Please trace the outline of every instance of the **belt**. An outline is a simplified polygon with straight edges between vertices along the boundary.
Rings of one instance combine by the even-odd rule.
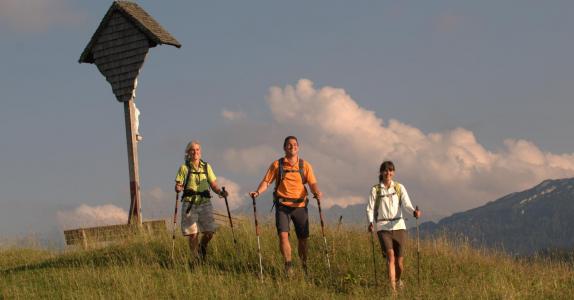
[[[287,202],[296,203],[302,203],[307,201],[307,198],[290,198],[278,197],[276,198],[279,203]]]
[[[382,218],[376,220],[378,221],[396,221],[402,219],[402,217],[398,217],[396,218]]]
[[[186,214],[189,214],[193,206],[202,204],[209,201],[202,201],[202,200],[206,199],[210,199],[211,197],[209,190],[207,190],[199,192],[189,189],[185,190],[182,197],[182,202],[187,197],[200,196],[205,199],[199,199],[201,200],[197,201],[197,199],[192,200],[188,201],[192,204],[187,207]]]
[[[207,190],[199,192],[189,189],[188,189],[183,192],[183,198],[187,197],[196,196],[200,196],[204,198],[211,198],[211,196],[209,190]]]

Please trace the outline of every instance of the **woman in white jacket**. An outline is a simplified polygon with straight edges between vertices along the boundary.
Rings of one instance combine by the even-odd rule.
[[[401,276],[403,271],[403,262],[404,248],[407,240],[406,225],[403,216],[403,209],[418,219],[421,215],[421,211],[414,208],[411,202],[406,189],[403,185],[393,180],[395,173],[395,167],[392,161],[385,161],[380,165],[379,183],[372,187],[367,208],[367,215],[369,223],[368,232],[376,230],[383,254],[387,259],[388,275],[391,288],[395,291],[397,287],[402,288],[403,284],[401,280]]]

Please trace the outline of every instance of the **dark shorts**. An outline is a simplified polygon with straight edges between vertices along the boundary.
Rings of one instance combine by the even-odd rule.
[[[406,230],[401,229],[399,230],[393,230],[389,231],[385,230],[378,231],[377,234],[383,253],[386,255],[387,251],[391,249],[393,250],[396,257],[403,257],[403,248],[406,247],[407,235]]]
[[[285,232],[289,232],[290,230],[289,220],[291,219],[295,227],[295,231],[298,239],[304,239],[309,237],[309,228],[308,211],[307,207],[294,208],[281,205],[277,205],[275,210],[277,233]]]

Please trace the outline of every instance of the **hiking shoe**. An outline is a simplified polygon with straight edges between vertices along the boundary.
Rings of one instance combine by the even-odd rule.
[[[285,265],[285,275],[288,279],[289,278],[293,277],[294,273],[291,262],[286,262]]]
[[[207,246],[205,245],[200,244],[198,254],[199,254],[199,258],[201,261],[205,261],[207,257]]]
[[[190,271],[192,271],[200,265],[201,263],[197,257],[195,258],[193,258],[188,261],[187,265]]]
[[[399,290],[404,289],[405,285],[403,281],[402,280],[398,280],[396,284],[396,285]]]

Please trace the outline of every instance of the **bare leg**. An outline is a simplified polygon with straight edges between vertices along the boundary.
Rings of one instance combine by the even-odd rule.
[[[291,248],[289,240],[289,233],[287,232],[280,232],[279,235],[279,242],[280,250],[285,262],[291,262]]]
[[[188,238],[189,246],[192,257],[196,257],[197,256],[198,240],[198,234],[196,233],[197,234],[192,234],[188,235]]]
[[[307,262],[307,238],[303,238],[298,240],[298,253],[302,263],[304,269],[306,270]]]
[[[396,291],[396,278],[395,274],[396,270],[395,264],[396,266],[395,259],[394,250],[390,249],[388,250],[387,251],[387,258],[388,270],[389,282],[391,287],[393,291]]]
[[[398,256],[400,257],[395,257],[396,265],[395,263],[396,282],[400,281],[402,273],[404,269],[403,263],[404,259],[402,256]]]
[[[199,255],[201,259],[205,259],[205,258],[207,254],[207,246],[209,242],[212,238],[213,236],[213,232],[203,232],[200,245],[199,246]]]

